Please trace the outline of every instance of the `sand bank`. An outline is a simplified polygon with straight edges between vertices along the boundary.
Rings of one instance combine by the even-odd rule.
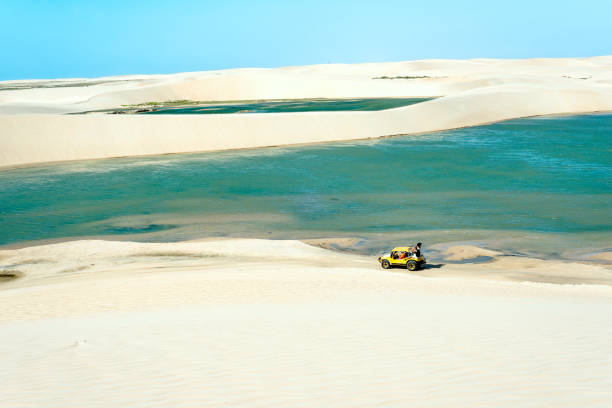
[[[24,277],[0,285],[0,300],[4,306],[0,326],[0,379],[4,385],[0,407],[208,406],[369,406],[402,407],[409,405],[444,407],[528,406],[535,403],[560,407],[607,406],[612,402],[612,379],[609,375],[612,298],[612,287],[599,285],[565,285],[472,279],[442,278],[448,267],[433,269],[439,275],[433,278],[380,270],[374,259],[336,253],[294,241],[228,240],[220,241],[153,244],[80,241],[0,252],[0,263],[23,269]],[[548,266],[539,263],[535,269],[544,275]]]
[[[48,87],[12,90],[1,90],[13,86],[15,81],[0,82],[0,166],[13,166],[40,162],[260,147],[357,139],[426,132],[481,124],[525,116],[603,111],[612,111],[612,57],[515,60],[434,60],[391,63],[343,65],[324,65],[270,69],[246,69],[166,75],[119,77],[90,80],[71,80],[74,86],[51,87],[54,81],[46,82]],[[316,112],[269,114],[189,115],[59,115],[63,113],[118,107],[123,104],[182,99],[210,101],[309,98],[389,97],[423,97],[441,96],[434,100],[406,107],[376,112]],[[375,79],[383,76],[427,76],[413,79]]]
[[[208,238],[201,240],[167,243],[150,243],[122,241],[92,240],[69,241],[21,248],[0,250],[0,270],[6,275],[15,275],[15,279],[1,287],[5,289],[67,282],[71,282],[75,279],[84,279],[132,275],[138,271],[200,269],[231,268],[235,265],[255,265],[270,267],[276,263],[339,269],[347,267],[361,269],[365,272],[379,272],[380,268],[375,257],[327,249],[327,243],[333,240],[307,240],[308,244],[301,241],[227,238],[223,239]],[[525,256],[514,256],[471,245],[453,245],[443,253],[443,260],[429,265],[426,269],[411,274],[433,278],[456,277],[477,277],[482,279],[547,283],[612,285],[609,265],[584,262],[574,262],[536,259]],[[479,257],[489,257],[488,262],[482,263]],[[402,268],[385,272],[406,272]],[[454,261],[468,261],[458,264]]]

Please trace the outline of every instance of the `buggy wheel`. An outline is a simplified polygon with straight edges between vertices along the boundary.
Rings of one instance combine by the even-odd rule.
[[[389,269],[391,266],[388,260],[383,260],[381,263],[382,268],[385,269]]]
[[[411,271],[413,271],[417,269],[417,263],[414,261],[408,261],[406,265],[406,268]]]

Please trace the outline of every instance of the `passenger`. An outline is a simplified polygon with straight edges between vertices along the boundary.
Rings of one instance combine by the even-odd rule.
[[[421,255],[421,247],[422,243],[418,242],[411,250],[412,254],[414,254],[418,259]]]
[[[399,259],[405,259],[407,255],[406,252],[402,251],[401,253],[400,251]]]

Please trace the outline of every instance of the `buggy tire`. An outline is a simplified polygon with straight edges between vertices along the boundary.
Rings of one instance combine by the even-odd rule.
[[[381,266],[383,269],[387,269],[391,268],[391,266],[388,260],[382,260],[381,265]]]
[[[411,271],[415,271],[417,268],[417,263],[414,261],[408,261],[406,265],[406,268]]]

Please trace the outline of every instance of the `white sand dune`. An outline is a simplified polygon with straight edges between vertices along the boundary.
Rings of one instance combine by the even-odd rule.
[[[446,267],[439,269],[437,279],[380,270],[374,259],[335,253],[294,241],[228,240],[169,244],[149,244],[97,241],[79,241],[1,252],[1,264],[23,269],[26,276],[0,286],[0,300],[4,310],[0,317],[0,380],[2,384],[0,407],[197,407],[343,407],[366,406],[397,407],[514,407],[518,406],[607,407],[612,403],[611,342],[612,287],[599,285],[563,285],[443,278]],[[88,266],[79,270],[60,270],[70,264]]]
[[[425,132],[482,124],[513,118],[549,114],[612,111],[612,57],[564,59],[500,60],[485,59],[469,60],[430,60],[394,63],[342,65],[322,65],[268,69],[243,69],[162,75],[63,80],[61,87],[3,90],[23,83],[12,81],[0,83],[0,166],[13,166],[41,162],[259,147],[368,138]],[[395,97],[442,96],[434,100],[402,108],[375,112],[321,112],[233,115],[63,115],[57,114],[118,107],[123,104],[183,99],[208,101],[313,98]],[[373,79],[382,76],[429,76],[421,79]],[[45,86],[58,85],[57,81],[46,81]]]

